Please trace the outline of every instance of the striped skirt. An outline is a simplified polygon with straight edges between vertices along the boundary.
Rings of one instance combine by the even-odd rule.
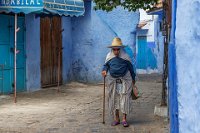
[[[131,106],[131,96],[132,84],[132,80],[129,70],[126,75],[123,77],[117,78],[113,78],[112,76],[108,74],[107,79],[107,87],[108,101],[108,105],[109,113],[112,114],[114,113],[116,109],[119,109],[122,113],[127,114],[131,113],[130,112]],[[120,79],[123,82],[117,84],[116,79]]]

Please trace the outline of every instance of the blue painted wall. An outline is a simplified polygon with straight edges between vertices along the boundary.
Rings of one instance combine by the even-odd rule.
[[[34,14],[30,14],[25,16],[26,30],[26,67],[26,77],[27,91],[34,91],[40,89],[41,85],[40,80],[41,82],[40,71],[40,18],[35,18],[35,16]]]
[[[200,0],[195,0],[191,1],[185,0],[177,1],[176,19],[175,21],[176,25],[175,36],[176,60],[177,80],[177,89],[178,103],[178,107],[179,133],[200,133],[200,96],[199,98],[200,90],[200,70],[199,72],[200,64],[200,44],[199,46],[200,38],[200,25],[199,27],[200,19]]]
[[[94,56],[92,54],[92,48],[93,42],[92,44],[92,39],[91,34],[92,36],[91,29],[91,2],[85,2],[85,8],[86,10],[84,16],[76,18],[72,18],[72,31],[73,39],[72,37],[73,49],[73,60],[72,64],[73,80],[77,80],[82,82],[86,82],[88,81],[89,71],[90,71],[88,66],[94,61],[92,60],[91,60],[90,56]]]
[[[135,44],[135,37],[137,37],[133,34],[131,33],[136,33],[136,27],[139,21],[139,12],[129,12],[123,8],[122,7],[118,7],[111,12],[97,11],[96,13],[105,23],[107,25],[111,28],[110,29],[123,40],[124,45],[131,45],[129,46],[134,47],[133,44]]]
[[[129,13],[120,8],[108,14],[106,12],[98,11],[99,12],[94,11],[92,5],[91,1],[86,1],[85,4],[86,8],[86,12],[84,16],[80,17],[62,17],[62,27],[64,30],[62,35],[63,51],[63,83],[66,83],[70,81],[74,80],[82,82],[94,83],[98,82],[102,80],[101,74],[102,66],[104,63],[105,58],[110,49],[106,47],[111,44],[112,40],[115,36],[121,37],[125,45],[129,45],[134,52],[135,44],[135,34],[131,34],[135,32],[136,26],[139,20],[139,16],[138,12],[134,13]],[[26,81],[28,91],[34,91],[40,89],[41,85],[40,64],[40,18],[35,16],[34,14],[30,14],[25,16],[26,26],[26,49],[27,53],[26,66]],[[125,25],[126,23],[126,28],[121,28]]]
[[[72,19],[73,49],[73,61],[72,66],[74,78],[72,79],[82,82],[87,82],[94,83],[98,82],[102,80],[101,74],[102,66],[104,62],[107,52],[111,50],[106,47],[111,44],[112,40],[115,36],[119,36],[122,40],[125,45],[129,45],[134,52],[135,42],[135,34],[131,33],[134,33],[136,29],[136,25],[139,20],[139,12],[134,13],[134,12],[130,13],[121,8],[119,8],[109,13],[101,11],[94,11],[92,5],[91,1],[86,1],[85,3],[86,11],[85,16]]]
[[[178,109],[177,92],[177,79],[176,56],[176,43],[175,39],[176,21],[176,0],[173,0],[172,9],[172,21],[171,38],[170,43],[168,48],[169,52],[168,50],[169,59],[168,57],[169,67],[169,74],[168,78],[169,78],[168,82],[169,98],[169,107],[170,125],[170,132],[173,133],[178,133],[179,131],[178,113]]]
[[[26,15],[25,19],[26,23],[26,50],[27,51],[26,58],[27,56],[26,62],[27,70],[26,68],[27,76],[26,74],[27,82],[27,90],[30,91],[34,91],[40,89],[41,85],[41,81],[40,62],[40,36],[40,17],[35,17],[34,13],[29,15]],[[62,34],[62,38],[63,50],[63,83],[66,83],[71,80],[71,75],[72,51],[72,47],[71,22],[71,18],[69,17],[62,17],[62,27],[64,30]]]
[[[69,17],[62,17],[62,29],[64,29],[63,33],[62,34],[62,39],[63,51],[62,55],[63,63],[63,75],[62,73],[63,77],[63,83],[66,83],[70,81],[72,77],[71,74],[72,76],[72,68],[71,70],[72,62],[72,53],[73,49],[72,44],[72,29],[71,18]]]

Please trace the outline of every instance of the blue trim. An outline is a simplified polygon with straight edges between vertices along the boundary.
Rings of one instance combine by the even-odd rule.
[[[179,133],[179,129],[178,112],[178,107],[177,90],[177,78],[176,61],[176,54],[175,39],[176,21],[176,14],[177,4],[177,0],[173,0],[172,5],[172,25],[171,34],[171,38],[169,46],[169,60],[168,58],[169,64],[169,99],[170,99],[169,103],[169,107],[170,123],[170,132],[173,133]]]

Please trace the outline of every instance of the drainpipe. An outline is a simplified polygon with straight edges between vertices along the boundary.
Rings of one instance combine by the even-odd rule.
[[[17,42],[17,14],[15,14],[15,30],[14,43],[14,100],[15,104],[17,99],[16,98],[16,56]]]
[[[17,66],[16,61],[17,57],[16,53],[17,55],[17,33],[19,30],[19,28],[17,28],[17,14],[15,14],[15,29],[14,44],[14,101],[16,104],[17,100],[16,90],[17,92],[16,88],[16,84],[17,70]]]

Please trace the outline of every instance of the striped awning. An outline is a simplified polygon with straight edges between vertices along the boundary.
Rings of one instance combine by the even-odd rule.
[[[83,0],[0,0],[0,12],[4,12],[9,13],[11,12],[16,13],[23,13],[27,14],[32,13],[41,13],[52,14],[56,14],[68,16],[80,16],[84,14],[85,9]]]

